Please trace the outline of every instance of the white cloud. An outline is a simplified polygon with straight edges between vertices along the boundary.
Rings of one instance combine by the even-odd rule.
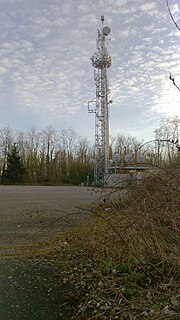
[[[90,8],[89,4],[83,0],[81,0],[77,5],[77,12],[82,15],[85,14],[89,14]]]
[[[156,7],[156,3],[154,2],[146,2],[140,6],[140,10],[144,12],[148,12],[154,10]]]
[[[0,74],[1,76],[5,74],[6,74],[7,70],[6,68],[2,66],[1,68],[0,66]]]
[[[169,6],[172,14],[173,15],[177,16],[179,19],[179,15],[180,9],[178,5],[178,2],[177,4],[173,4]]]
[[[83,112],[84,119],[89,116],[86,112],[87,101],[95,96],[95,86],[90,58],[96,47],[97,28],[101,26],[100,15],[105,13],[105,24],[109,25],[111,29],[109,44],[109,50],[112,56],[112,66],[109,71],[111,95],[113,100],[113,104],[111,109],[115,108],[118,118],[121,109],[126,110],[132,109],[134,114],[138,110],[146,123],[151,118],[157,113],[166,113],[168,108],[172,110],[171,106],[171,98],[177,106],[177,101],[173,100],[173,95],[166,93],[172,91],[173,84],[168,81],[169,72],[172,72],[178,81],[178,69],[180,49],[178,31],[174,29],[169,17],[166,6],[158,1],[133,0],[129,1],[123,0],[108,0],[100,1],[86,0],[68,1],[49,0],[29,2],[25,0],[12,0],[11,5],[11,11],[9,6],[10,2],[0,2],[0,26],[1,30],[0,39],[0,96],[6,101],[10,101],[14,110],[19,109],[25,117],[25,110],[39,117],[43,114],[43,121],[49,121],[56,118],[71,119]],[[178,13],[178,6],[176,2],[172,8],[174,14]]]

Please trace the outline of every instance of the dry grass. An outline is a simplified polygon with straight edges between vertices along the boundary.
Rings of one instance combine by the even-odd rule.
[[[60,261],[62,270],[60,275],[64,282],[70,282],[74,287],[74,291],[70,293],[70,298],[76,305],[77,316],[73,319],[178,319],[178,288],[177,284],[178,272],[178,239],[179,235],[178,218],[180,206],[179,199],[179,174],[166,170],[147,177],[140,183],[130,186],[126,195],[121,196],[120,190],[113,190],[113,201],[111,195],[107,202],[98,203],[84,213],[91,214],[94,222],[91,226],[83,228],[75,233],[66,234],[65,238],[56,240],[51,254],[53,258]]]

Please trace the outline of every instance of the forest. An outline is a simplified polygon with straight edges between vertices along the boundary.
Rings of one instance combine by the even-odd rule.
[[[64,129],[59,132],[50,126],[39,132],[35,127],[26,132],[20,131],[13,131],[10,127],[0,128],[0,170],[1,184],[12,184],[16,183],[27,184],[48,184],[52,185],[69,184],[86,184],[87,176],[89,177],[89,183],[93,184],[94,145],[85,138],[80,137],[72,128]],[[152,141],[139,141],[134,137],[121,132],[115,137],[110,137],[110,143],[109,158],[112,159],[112,155],[117,152],[120,156],[120,161],[119,165],[122,166],[126,164],[124,159],[126,154],[134,155],[132,164],[137,164],[137,155],[143,155],[145,164],[162,166],[168,164],[178,163],[179,156],[178,131],[180,123],[180,119],[176,116],[161,120],[160,127],[155,130]],[[113,164],[111,159],[111,166]]]

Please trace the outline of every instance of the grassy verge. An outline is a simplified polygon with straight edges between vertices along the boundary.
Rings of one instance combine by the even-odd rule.
[[[113,190],[113,194],[117,193],[116,197],[109,197],[107,201],[96,204],[85,213],[91,214],[94,223],[87,227],[82,226],[81,230],[70,232],[56,239],[50,251],[51,257],[61,265],[59,275],[64,283],[71,284],[74,288],[68,295],[68,301],[74,305],[77,315],[72,319],[158,319],[178,319],[180,314],[178,287],[178,241],[179,231],[178,227],[179,203],[179,179],[177,174],[166,170],[167,171],[149,176],[140,183],[130,186],[126,195],[121,196],[120,190]]]

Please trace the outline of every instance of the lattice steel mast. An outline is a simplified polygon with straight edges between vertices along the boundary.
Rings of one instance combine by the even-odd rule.
[[[112,101],[109,100],[109,93],[110,93],[107,73],[107,69],[111,66],[111,57],[107,49],[107,37],[110,32],[110,28],[106,26],[103,27],[104,20],[104,16],[101,16],[102,27],[101,30],[98,30],[97,44],[96,51],[91,58],[94,69],[94,78],[96,85],[96,98],[88,102],[88,111],[91,113],[95,113],[95,155],[94,174],[95,184],[100,186],[105,184],[109,166],[109,105]],[[95,103],[95,107],[93,110],[89,104]]]

